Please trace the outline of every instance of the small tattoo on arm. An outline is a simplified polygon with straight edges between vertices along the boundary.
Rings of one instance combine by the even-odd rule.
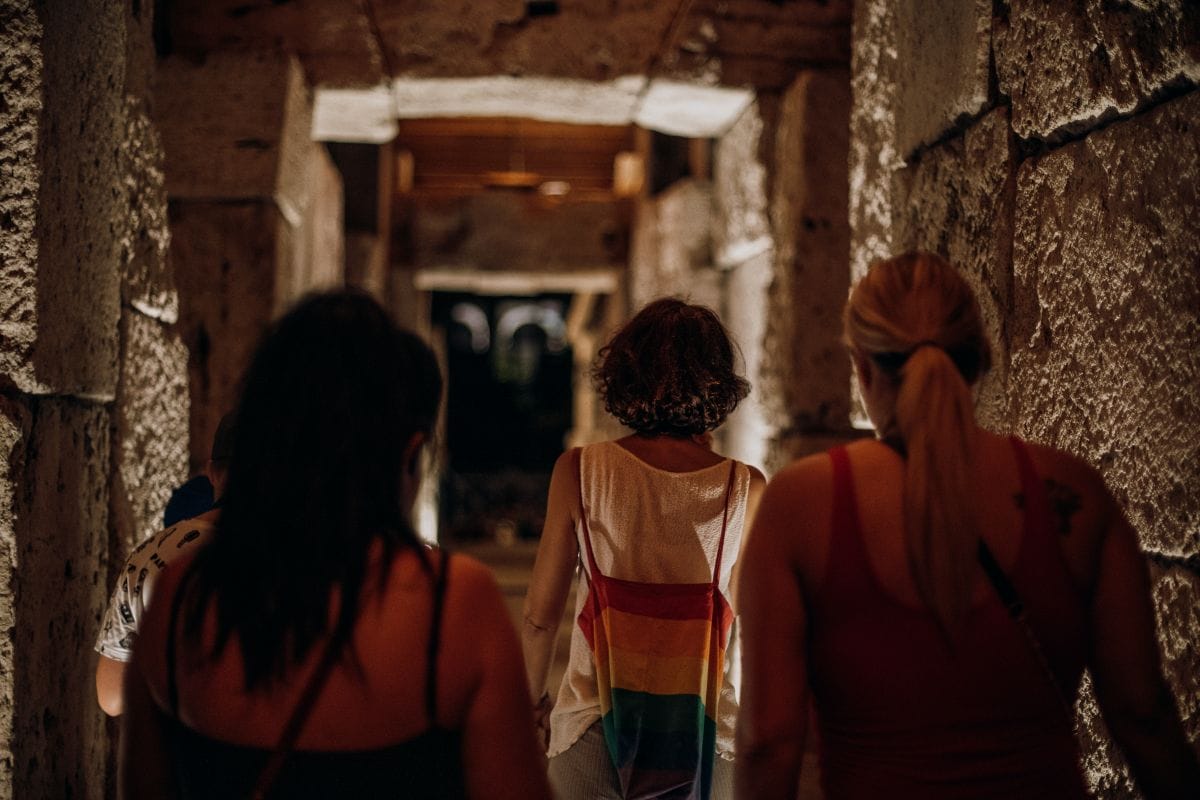
[[[1072,517],[1082,508],[1082,502],[1079,493],[1071,487],[1047,477],[1044,481],[1050,510],[1057,520],[1057,532],[1064,537],[1070,534]],[[1015,505],[1020,509],[1025,509],[1025,497],[1023,492],[1016,492],[1013,497]]]

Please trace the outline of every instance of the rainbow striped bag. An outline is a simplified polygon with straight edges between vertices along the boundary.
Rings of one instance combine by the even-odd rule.
[[[588,598],[577,620],[592,652],[605,739],[625,797],[629,800],[648,798],[692,798],[706,800],[710,795],[715,747],[717,708],[724,671],[725,651],[734,614],[719,588],[720,567],[736,465],[733,461],[726,493],[721,532],[711,583],[647,583],[623,580],[603,575],[597,567],[584,510],[583,533],[590,574]]]

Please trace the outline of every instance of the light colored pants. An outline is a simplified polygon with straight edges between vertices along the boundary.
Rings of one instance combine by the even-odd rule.
[[[622,800],[619,781],[604,739],[602,723],[596,722],[566,751],[549,759],[548,774],[550,783],[557,800]],[[718,756],[714,760],[711,800],[730,800],[733,795],[734,763]]]

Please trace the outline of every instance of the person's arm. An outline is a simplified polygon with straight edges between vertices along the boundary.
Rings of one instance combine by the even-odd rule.
[[[96,690],[98,703],[104,712],[110,716],[120,716],[123,712],[123,702],[122,697],[124,677],[126,662],[110,658],[99,653],[96,670]]]
[[[548,704],[538,701],[545,696],[549,671],[553,658],[559,623],[561,619],[577,561],[578,547],[575,535],[575,521],[579,504],[579,451],[576,447],[560,456],[553,470],[543,531],[524,603],[521,635],[529,695],[533,703],[541,706],[542,715],[548,712]]]
[[[447,598],[447,628],[470,638],[470,646],[478,661],[478,679],[469,698],[463,731],[463,750],[465,781],[469,797],[499,800],[549,800],[551,795],[542,758],[534,734],[533,716],[529,703],[519,643],[496,583],[486,568],[461,558],[455,560],[450,585],[460,588],[457,600]],[[454,625],[456,615],[462,624]]]
[[[99,656],[96,667],[95,680],[97,700],[103,711],[110,716],[120,716],[123,710],[122,693],[126,666],[133,654],[131,649],[138,630],[138,618],[143,610],[130,585],[128,568],[123,568],[115,586],[104,615],[95,648]]]
[[[746,800],[795,800],[807,725],[806,608],[800,583],[799,556],[795,541],[804,534],[797,510],[802,508],[802,477],[793,465],[767,485],[744,553],[737,599],[742,641],[743,679],[737,733],[736,797]]]
[[[1091,651],[1089,661],[1099,706],[1110,733],[1126,757],[1139,787],[1147,798],[1200,798],[1200,764],[1184,733],[1176,702],[1162,674],[1148,570],[1135,533],[1119,508],[1102,487],[1096,492],[1110,508],[1109,524],[1102,543],[1091,610]]]

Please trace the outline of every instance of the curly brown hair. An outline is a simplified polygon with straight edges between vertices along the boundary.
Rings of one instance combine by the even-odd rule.
[[[712,309],[667,297],[648,304],[600,349],[591,376],[607,410],[623,424],[644,435],[693,436],[717,428],[749,393],[751,385],[735,371],[733,346],[722,323]]]

